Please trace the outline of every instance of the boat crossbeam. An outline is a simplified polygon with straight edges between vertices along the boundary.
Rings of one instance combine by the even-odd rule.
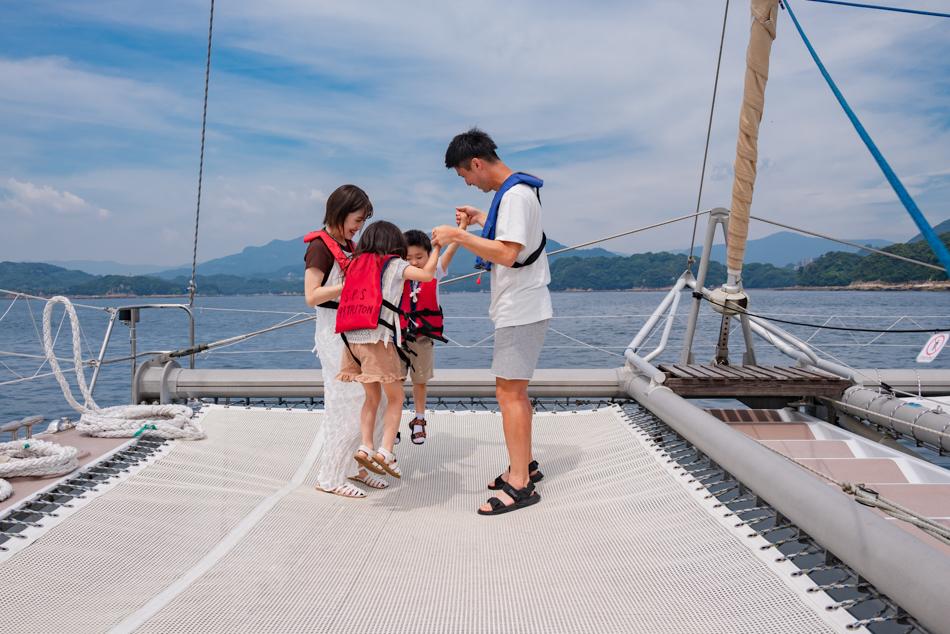
[[[289,369],[190,369],[178,367],[173,361],[163,365],[156,364],[142,368],[137,377],[137,402],[146,401],[170,402],[212,398],[321,398],[323,394],[322,372],[318,369],[295,370]],[[598,399],[625,399],[630,397],[621,389],[619,377],[620,368],[601,369],[542,369],[536,371],[528,389],[530,398],[564,397]],[[439,369],[428,384],[428,395],[435,398],[493,398],[495,394],[495,376],[487,369]],[[407,385],[407,394],[411,396],[411,385]]]

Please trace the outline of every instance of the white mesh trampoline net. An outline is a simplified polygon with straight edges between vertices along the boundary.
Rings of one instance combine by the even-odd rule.
[[[404,480],[358,501],[314,491],[313,444],[321,413],[212,407],[202,417],[208,441],[178,443],[166,456],[98,498],[0,566],[0,615],[7,631],[280,632],[481,633],[586,632],[832,632],[828,621],[699,504],[626,425],[617,407],[579,413],[539,414],[535,420],[535,454],[547,476],[538,487],[544,500],[532,508],[499,517],[480,517],[473,512],[489,495],[485,485],[507,464],[499,416],[488,413],[433,412],[426,445],[397,447]]]

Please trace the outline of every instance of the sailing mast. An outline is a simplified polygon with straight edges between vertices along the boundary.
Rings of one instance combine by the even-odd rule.
[[[748,231],[750,209],[756,175],[758,132],[764,108],[764,96],[769,70],[769,60],[772,43],[776,36],[776,25],[778,9],[778,0],[751,0],[752,21],[750,39],[748,47],[743,99],[740,113],[732,195],[727,244],[727,287],[741,288],[741,275]]]
[[[778,0],[751,0],[752,20],[749,43],[747,51],[743,98],[740,112],[731,207],[728,225],[727,244],[727,280],[723,287],[713,292],[713,304],[723,315],[716,357],[717,363],[728,364],[728,345],[729,319],[736,309],[744,309],[748,304],[748,298],[743,289],[741,277],[749,225],[749,217],[756,175],[758,132],[764,108],[764,95],[768,77],[770,51],[777,32]]]

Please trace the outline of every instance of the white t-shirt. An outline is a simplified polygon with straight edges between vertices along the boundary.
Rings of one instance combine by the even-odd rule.
[[[496,328],[529,324],[552,318],[553,312],[549,290],[550,272],[547,254],[543,251],[533,264],[517,269],[492,263],[491,276],[491,302],[489,314]],[[522,262],[540,246],[542,238],[541,206],[534,188],[524,184],[518,184],[507,191],[501,201],[496,220],[495,239],[524,245],[516,260]]]

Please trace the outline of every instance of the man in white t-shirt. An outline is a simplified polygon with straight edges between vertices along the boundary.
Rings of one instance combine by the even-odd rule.
[[[433,241],[444,246],[457,243],[478,255],[477,266],[491,272],[491,304],[489,313],[495,327],[492,371],[496,378],[496,395],[502,415],[505,439],[511,465],[488,486],[498,494],[477,510],[482,515],[493,515],[516,510],[541,501],[534,484],[544,478],[532,457],[531,434],[533,409],[528,396],[528,384],[536,367],[549,321],[553,314],[549,290],[550,274],[541,219],[540,189],[544,182],[531,175],[515,172],[502,162],[496,152],[497,146],[485,132],[474,128],[455,137],[446,151],[446,168],[455,169],[468,185],[495,194],[488,214],[470,206],[456,207],[456,222],[483,225],[482,236],[477,236],[460,228],[444,225],[433,229]]]

